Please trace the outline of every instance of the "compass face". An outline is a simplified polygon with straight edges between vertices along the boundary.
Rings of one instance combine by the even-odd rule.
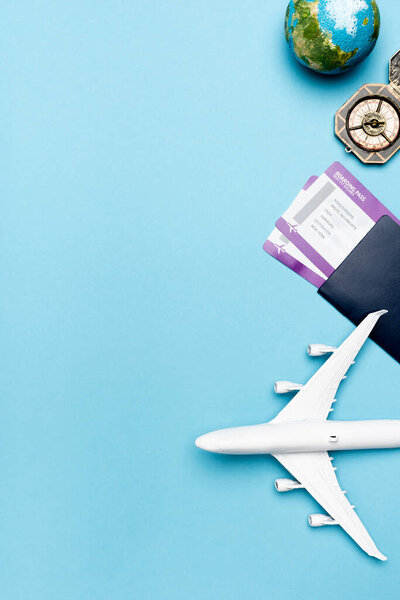
[[[358,147],[368,151],[375,152],[384,150],[391,146],[398,138],[400,130],[400,124],[399,109],[386,98],[379,96],[368,96],[358,100],[350,110],[347,116],[346,128],[350,138]]]

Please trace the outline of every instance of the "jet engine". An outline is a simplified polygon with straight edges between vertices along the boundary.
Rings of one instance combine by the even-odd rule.
[[[287,478],[283,478],[275,480],[275,487],[278,492],[285,492],[304,487],[298,481]]]
[[[335,525],[338,523],[328,515],[326,514],[310,514],[308,517],[308,522],[309,526],[314,527],[319,527],[329,525]]]
[[[311,344],[307,346],[307,351],[309,355],[314,357],[321,356],[322,356],[326,354],[333,353],[336,349],[336,347],[324,345],[322,344]]]
[[[276,381],[274,384],[274,389],[275,393],[279,394],[283,394],[295,391],[299,390],[304,386],[301,384],[288,381]]]

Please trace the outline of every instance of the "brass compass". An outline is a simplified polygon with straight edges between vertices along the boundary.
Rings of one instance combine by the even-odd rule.
[[[391,59],[389,65],[389,84],[367,84],[361,87],[336,113],[335,120],[335,133],[346,146],[346,151],[354,153],[362,162],[367,163],[383,164],[390,159],[400,147],[400,50]]]

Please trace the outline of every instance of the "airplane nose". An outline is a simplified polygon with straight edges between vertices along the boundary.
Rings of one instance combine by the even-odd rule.
[[[217,440],[216,436],[212,433],[202,435],[195,440],[195,445],[199,448],[211,452],[219,452],[220,450],[217,444]]]

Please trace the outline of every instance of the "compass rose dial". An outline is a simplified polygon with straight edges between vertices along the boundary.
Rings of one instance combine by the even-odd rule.
[[[399,136],[400,126],[400,120],[398,108],[386,98],[375,96],[368,96],[359,100],[352,108],[349,112],[347,118],[346,128],[351,139],[360,148],[371,151],[377,151],[385,149],[392,145]]]

